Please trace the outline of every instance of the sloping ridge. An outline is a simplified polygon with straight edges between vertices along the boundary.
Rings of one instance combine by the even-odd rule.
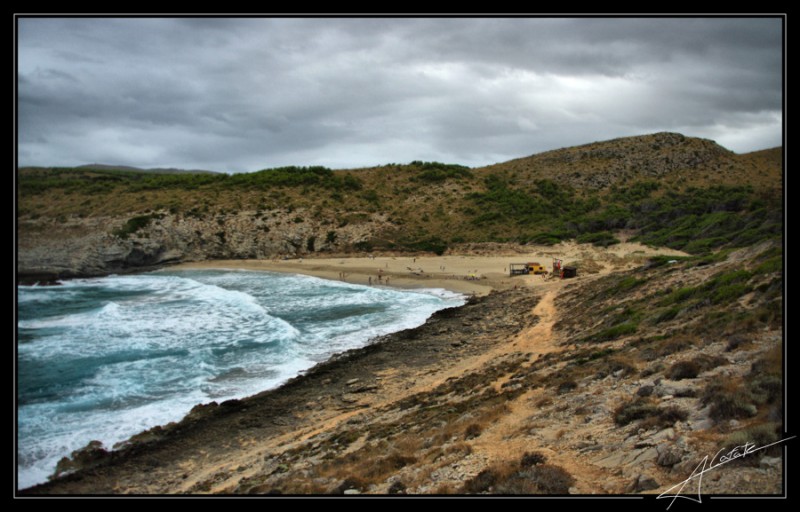
[[[733,171],[739,162],[739,156],[711,140],[684,136],[678,133],[661,132],[649,135],[621,138],[549,151],[491,166],[486,168],[495,171],[509,171],[518,176],[528,176],[532,179],[548,179],[578,188],[602,188],[622,182],[637,179],[683,178],[692,181],[694,175],[705,176],[714,171]]]

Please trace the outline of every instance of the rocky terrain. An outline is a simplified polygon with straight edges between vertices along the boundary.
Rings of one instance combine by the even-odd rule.
[[[201,261],[211,259],[269,259],[343,250],[367,239],[387,225],[386,216],[381,214],[356,214],[354,222],[331,231],[331,227],[305,210],[289,212],[279,210],[263,216],[254,211],[246,211],[205,216],[186,216],[166,212],[132,217],[142,225],[133,232],[127,233],[132,218],[106,217],[55,219],[45,217],[20,223],[18,277],[26,282],[146,270],[157,266],[184,261]]]
[[[60,465],[64,477],[29,490],[34,493],[452,494],[583,494],[662,493],[690,476],[702,459],[750,442],[759,447],[777,441],[782,434],[782,279],[773,244],[764,244],[715,259],[654,260],[637,270],[608,275],[597,275],[494,293],[457,308],[438,312],[425,326],[388,336],[370,347],[345,354],[274,391],[243,400],[198,406],[181,423],[151,429],[110,453],[95,445]],[[705,475],[703,493],[780,494],[783,490],[781,449],[774,448],[751,454]]]
[[[641,177],[695,180],[717,175],[723,182],[738,174],[739,163],[737,155],[710,140],[686,137],[680,134],[663,132],[646,136],[616,139],[547,152],[498,164],[493,168],[524,174],[542,174],[540,178],[549,177],[555,181],[579,188],[603,188]],[[571,169],[581,169],[571,172],[553,172]]]

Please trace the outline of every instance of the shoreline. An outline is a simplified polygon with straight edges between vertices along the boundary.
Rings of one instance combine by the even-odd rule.
[[[317,404],[326,422],[351,415],[369,406],[350,401],[356,398],[362,401],[372,393],[373,386],[404,395],[409,386],[419,387],[444,361],[470,359],[487,351],[476,340],[481,339],[493,346],[504,339],[511,339],[531,323],[519,324],[518,318],[531,310],[542,293],[554,292],[564,284],[561,280],[546,280],[534,275],[510,277],[502,272],[509,263],[536,260],[549,263],[548,257],[521,254],[506,256],[458,255],[413,257],[397,256],[279,260],[213,260],[170,265],[164,269],[221,269],[266,271],[298,274],[365,285],[386,285],[406,289],[439,288],[475,297],[464,305],[435,313],[422,326],[375,338],[364,347],[337,354],[279,386],[239,400],[196,405],[180,422],[155,427],[132,436],[123,450],[98,454],[97,465],[90,464],[83,470],[21,491],[25,493],[113,493],[118,492],[86,481],[100,471],[113,481],[118,470],[123,467],[126,474],[148,484],[134,493],[199,491],[173,482],[167,489],[135,469],[142,467],[139,459],[155,456],[180,474],[182,466],[172,452],[176,442],[183,449],[203,452],[204,443],[224,444],[225,433],[242,425],[261,424],[263,417],[273,418],[268,436],[290,436],[287,426],[301,427],[310,424],[300,420],[319,417],[313,404],[323,400],[326,405]],[[636,267],[649,255],[670,252],[652,249],[632,258],[620,258],[603,249],[591,248],[598,261],[607,263],[596,275]],[[353,393],[347,392],[354,378],[378,383]],[[523,299],[515,313],[510,315],[506,306]],[[502,310],[503,322],[486,319]],[[564,256],[565,263],[584,255],[574,253]],[[466,339],[478,321],[483,326]],[[228,415],[244,418],[231,424]],[[423,332],[427,339],[422,346],[418,340]],[[439,325],[452,322],[455,326],[442,329]],[[244,412],[255,407],[263,411]],[[375,283],[379,274],[383,283]],[[310,423],[320,425],[317,418]],[[473,275],[477,280],[464,279]]]
[[[553,278],[544,279],[537,275],[509,276],[508,272],[510,264],[537,261],[550,270],[553,258],[562,259],[564,265],[578,262],[579,278],[594,274],[607,274],[615,271],[628,270],[642,265],[653,255],[687,256],[683,252],[665,248],[654,249],[637,243],[626,242],[606,248],[568,242],[552,246],[531,247],[531,251],[526,253],[496,255],[472,254],[451,254],[440,256],[374,256],[320,257],[285,259],[210,260],[180,263],[164,267],[173,270],[223,269],[263,271],[298,274],[363,285],[390,286],[405,289],[440,288],[469,296],[485,296],[494,290],[507,290],[522,287],[538,287],[551,282]]]
[[[421,326],[377,337],[368,345],[336,354],[277,387],[240,399],[198,404],[180,421],[150,428],[133,436],[112,451],[83,448],[76,471],[18,491],[23,495],[54,494],[125,494],[206,493],[198,484],[205,471],[187,472],[188,467],[225,465],[232,452],[246,459],[264,450],[252,447],[302,443],[320,429],[337,428],[361,413],[380,410],[380,404],[393,404],[400,398],[415,392],[427,392],[458,373],[458,365],[482,360],[485,354],[502,347],[505,340],[536,324],[535,316],[519,321],[520,315],[532,310],[540,296],[518,289],[472,298],[462,305],[437,311]],[[460,337],[471,331],[475,339],[467,341]],[[119,488],[120,479],[127,482],[125,490]]]
[[[166,267],[170,270],[203,270],[207,269],[259,271],[304,275],[328,280],[368,286],[384,286],[408,290],[431,289],[441,289],[464,295],[485,296],[493,290],[503,286],[496,278],[460,276],[456,274],[439,271],[435,273],[424,271],[418,275],[393,270],[385,265],[390,262],[381,260],[394,260],[395,258],[346,258],[347,264],[340,263],[343,259],[331,259],[256,260],[213,260],[183,263]],[[420,263],[423,258],[416,258]]]

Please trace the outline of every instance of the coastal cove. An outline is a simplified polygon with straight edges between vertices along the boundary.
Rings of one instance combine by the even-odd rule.
[[[465,306],[435,313],[423,326],[380,337],[365,347],[340,354],[276,389],[242,399],[196,406],[182,421],[149,430],[133,437],[122,450],[100,455],[90,464],[91,470],[78,472],[26,490],[31,493],[152,493],[199,492],[208,476],[221,468],[264,459],[264,449],[274,443],[290,445],[308,438],[318,430],[344,424],[360,412],[390,402],[398,396],[431,389],[458,371],[450,363],[482,356],[486,349],[502,345],[506,336],[536,322],[526,314],[536,304],[536,298],[520,289],[473,299]],[[461,342],[468,331],[477,334],[473,341]],[[462,325],[471,320],[475,324],[466,331]]]
[[[299,279],[310,280],[360,290],[371,289],[380,294],[395,288],[425,290],[442,289],[474,296],[468,306],[436,313],[422,326],[392,334],[361,335],[353,349],[307,370],[314,363],[301,365],[292,371],[306,373],[273,390],[267,384],[249,393],[238,392],[214,401],[193,398],[195,407],[181,422],[158,426],[133,436],[128,442],[117,438],[116,450],[101,458],[102,465],[157,448],[162,441],[171,444],[188,429],[207,442],[216,430],[195,430],[199,423],[214,422],[246,404],[276,401],[282,405],[265,417],[263,409],[253,413],[260,419],[239,419],[245,423],[262,423],[268,418],[278,426],[296,425],[285,417],[307,417],[308,409],[325,411],[311,416],[337,422],[366,407],[376,393],[389,402],[414,390],[430,390],[448,379],[461,375],[466,370],[492,361],[488,354],[516,352],[516,343],[502,343],[535,326],[540,317],[529,315],[544,293],[548,300],[542,305],[551,309],[553,294],[570,282],[536,276],[509,277],[502,272],[512,262],[543,257],[544,247],[535,253],[487,256],[473,254],[436,257],[388,256],[277,261],[211,261],[180,264],[163,271],[117,278],[125,280],[147,277],[203,276],[216,289],[207,291],[215,295],[225,291],[224,276],[235,276],[256,283],[255,276],[272,275],[284,277],[284,285]],[[678,251],[658,250],[635,244],[626,244],[613,250],[562,243],[549,251],[595,263],[594,272],[580,277],[578,282],[594,279],[613,271],[636,267],[652,255],[666,252],[680,256]],[[544,353],[549,352],[548,341],[529,334],[525,338],[533,351]],[[78,474],[32,488],[40,490],[72,481]],[[306,298],[302,308],[315,311],[314,302]],[[318,380],[319,375],[332,374],[342,378]],[[148,487],[137,492],[173,492]],[[378,275],[389,282],[390,287],[377,284]],[[278,384],[290,376],[286,375],[272,380]],[[83,280],[67,281],[68,288]],[[442,329],[442,321],[455,326]],[[248,373],[236,366],[234,373]],[[364,286],[371,278],[376,286]],[[460,361],[453,367],[445,361]],[[412,312],[405,310],[402,315],[407,318]],[[308,394],[323,392],[312,399]],[[303,278],[298,273],[316,277]]]
[[[750,361],[774,376],[782,332],[772,317],[754,317],[746,338],[734,338],[713,315],[724,314],[729,303],[704,302],[701,316],[689,321],[664,314],[676,288],[715,294],[742,264],[757,268],[756,262],[774,249],[768,243],[732,252],[716,261],[683,256],[673,251],[622,243],[612,249],[575,244],[552,247],[581,268],[576,279],[545,279],[532,275],[510,278],[492,270],[509,261],[546,260],[545,247],[530,253],[495,250],[495,255],[472,254],[418,257],[400,255],[345,259],[260,262],[201,261],[202,273],[225,267],[274,266],[295,272],[344,272],[348,283],[326,283],[381,292],[389,288],[348,282],[368,279],[381,263],[392,288],[403,281],[393,268],[416,265],[424,271],[406,277],[411,287],[430,288],[438,279],[425,276],[444,266],[443,272],[476,272],[480,280],[443,278],[440,283],[478,283],[495,287],[485,296],[476,292],[463,306],[436,311],[423,325],[372,339],[371,344],[339,354],[277,388],[243,398],[217,400],[194,406],[184,419],[141,432],[111,451],[93,445],[75,455],[60,478],[23,490],[30,494],[269,494],[393,493],[440,494],[484,492],[480,475],[487,471],[514,486],[514,468],[528,460],[548,460],[541,470],[557,480],[507,488],[525,494],[575,494],[656,492],[677,474],[691,473],[697,454],[716,450],[717,439],[703,437],[713,422],[699,398],[704,386],[713,386],[720,376],[738,381],[749,377]],[[780,492],[780,458],[764,458],[772,466],[719,473],[721,479],[703,484],[709,492],[722,492],[735,486],[739,492]],[[689,384],[650,376],[653,370],[671,375],[688,360],[717,365]],[[625,411],[643,401],[630,398],[646,391],[650,427],[631,436]],[[767,301],[775,284],[770,268],[762,265],[752,279],[763,280]],[[687,327],[709,333],[701,340],[685,342],[680,330]],[[758,302],[758,315],[766,315],[768,304]],[[186,267],[175,266],[164,273],[185,273]],[[619,297],[626,297],[627,307],[619,308]],[[738,318],[746,318],[747,310],[737,309]],[[624,320],[639,317],[639,326]],[[259,272],[237,272],[248,277]]]
[[[60,286],[23,286],[17,291],[20,304],[19,331],[19,475],[21,488],[42,482],[56,470],[56,461],[91,442],[100,441],[107,450],[141,431],[181,419],[197,404],[238,399],[274,388],[336,354],[368,344],[373,338],[422,324],[436,310],[463,304],[462,296],[442,290],[429,289],[412,292],[337,282],[297,275],[235,270],[167,270],[155,272],[64,281]]]

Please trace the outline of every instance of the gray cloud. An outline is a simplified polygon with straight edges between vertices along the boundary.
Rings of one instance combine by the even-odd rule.
[[[18,89],[19,157],[21,165],[74,165],[96,161],[142,166],[169,166],[241,171],[291,164],[349,167],[427,159],[482,165],[569,145],[664,130],[711,138],[740,153],[781,144],[782,116],[782,44],[780,19],[140,19],[20,18],[18,28]]]

